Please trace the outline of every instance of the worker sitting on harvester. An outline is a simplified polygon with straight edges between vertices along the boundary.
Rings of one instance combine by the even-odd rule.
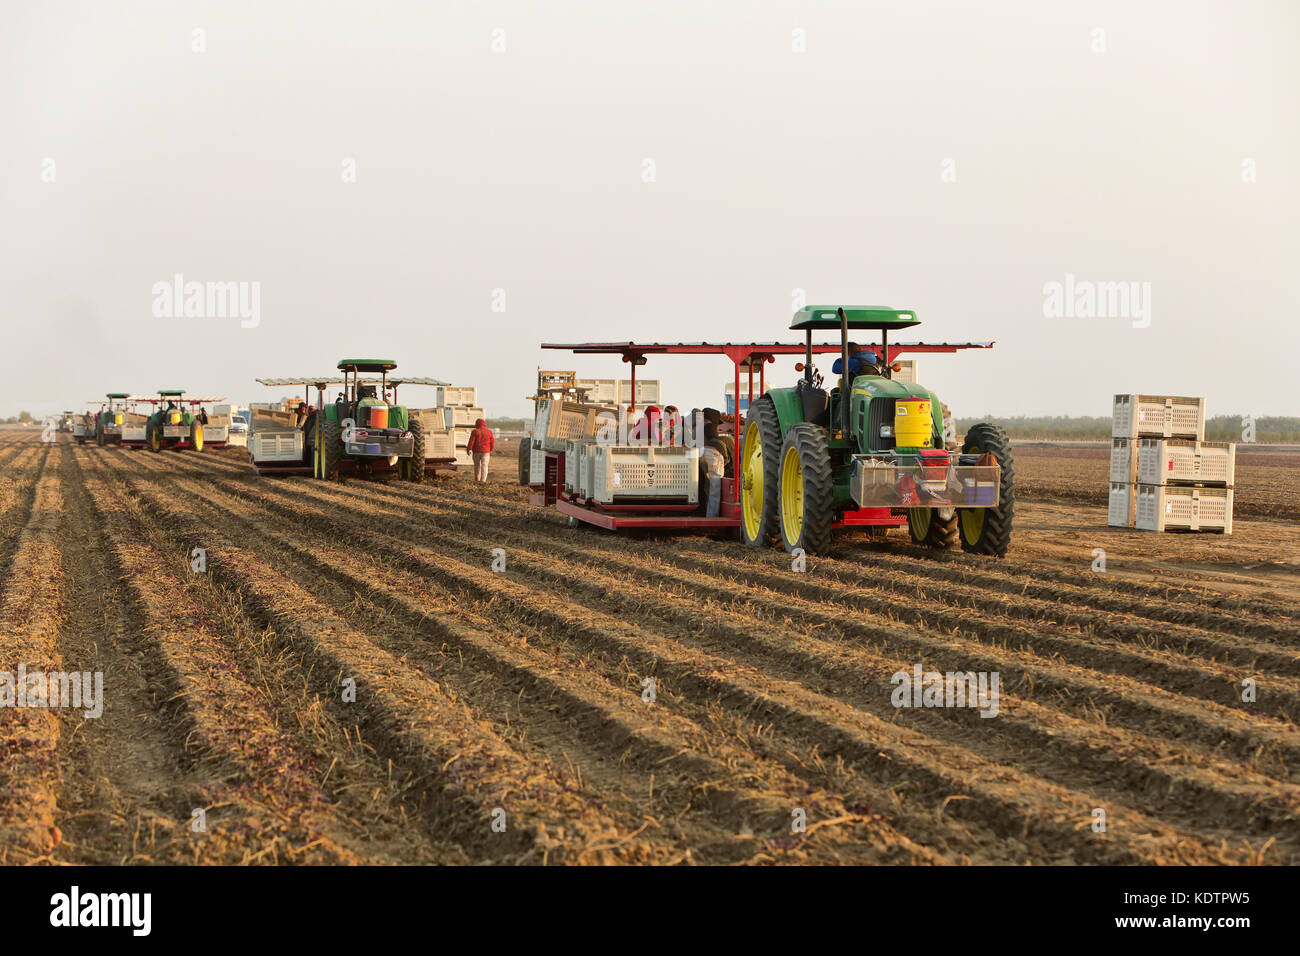
[[[718,517],[720,505],[721,484],[726,471],[726,462],[717,431],[717,424],[707,421],[704,426],[705,445],[700,449],[700,462],[702,475],[707,485],[707,503],[706,516],[710,518]]]
[[[734,477],[735,455],[735,436],[722,434],[720,430],[723,420],[723,415],[718,409],[709,407],[703,410],[706,431],[705,435],[706,445],[711,444],[721,452],[724,458],[724,477]],[[712,439],[710,439],[708,427],[711,423],[713,427]]]
[[[494,436],[492,431],[488,428],[485,419],[479,418],[470,434],[466,448],[472,455],[474,465],[476,482],[486,483],[488,479],[490,456],[494,448]]]

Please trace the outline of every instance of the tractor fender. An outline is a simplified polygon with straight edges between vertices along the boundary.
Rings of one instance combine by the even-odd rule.
[[[791,388],[775,388],[769,390],[765,395],[772,401],[776,411],[780,430],[780,436],[784,436],[793,425],[804,421],[804,411],[802,399],[798,392]]]

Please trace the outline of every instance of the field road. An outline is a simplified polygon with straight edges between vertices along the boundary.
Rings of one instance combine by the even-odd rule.
[[[1161,535],[1105,528],[1105,504],[1069,491],[1065,464],[1039,480],[1027,465],[1011,554],[1006,561],[916,549],[900,531],[878,542],[851,535],[797,574],[788,556],[709,537],[622,537],[568,525],[555,511],[530,508],[505,447],[487,487],[447,475],[412,484],[256,477],[241,450],[162,452],[41,442],[37,433],[0,431],[0,671],[102,673],[102,716],[74,708],[0,707],[0,863],[419,863],[1300,864],[1300,530],[1294,517],[1240,511],[1235,535]],[[932,671],[999,675],[996,717],[972,707],[895,707],[895,674]]]

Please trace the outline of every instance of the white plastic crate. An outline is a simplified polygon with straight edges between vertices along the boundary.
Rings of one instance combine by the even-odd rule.
[[[483,408],[470,406],[455,406],[448,409],[452,414],[451,425],[473,428],[479,418],[487,419]]]
[[[533,433],[545,450],[560,453],[565,452],[565,441],[597,437],[602,426],[606,421],[617,422],[617,412],[612,408],[546,399],[540,399]]]
[[[1232,533],[1233,490],[1229,488],[1212,488],[1181,486],[1139,484],[1136,526],[1142,530],[1160,531],[1173,530],[1220,530],[1227,535]]]
[[[586,498],[589,494],[593,442],[589,440],[566,441],[565,464],[565,490]]]
[[[1112,444],[1110,462],[1110,482],[1131,484],[1137,481],[1138,462],[1136,441],[1128,438],[1112,438]]]
[[[1115,527],[1133,527],[1135,523],[1136,511],[1136,485],[1126,481],[1121,482],[1111,481],[1110,486],[1108,508],[1108,526]]]
[[[536,485],[545,484],[545,452],[541,446],[540,441],[528,438],[531,450],[530,455],[529,482]]]
[[[455,444],[456,434],[453,430],[441,429],[425,433],[425,459],[449,459],[455,456],[457,449]]]
[[[1112,436],[1134,439],[1141,437],[1184,438],[1200,441],[1204,436],[1205,398],[1130,394],[1114,395]]]
[[[634,404],[640,407],[651,404],[658,405],[661,401],[661,380],[637,379],[636,386],[636,395],[634,403],[631,387],[632,383],[630,379],[618,381],[617,404],[623,405]]]
[[[577,379],[576,383],[579,388],[586,389],[586,401],[593,404],[614,405],[618,404],[618,379]]]
[[[438,405],[453,407],[460,406],[477,406],[477,388],[470,386],[449,386],[437,386]]]
[[[1138,458],[1138,481],[1144,484],[1161,485],[1182,482],[1230,486],[1234,484],[1235,463],[1235,443],[1203,442],[1161,439],[1141,439]]]
[[[261,431],[251,433],[248,440],[250,455],[254,462],[281,462],[296,463],[302,460],[304,449],[303,433],[297,429],[290,431]]]
[[[665,502],[697,504],[698,500],[699,448],[679,446],[628,446],[593,444],[588,447],[590,466],[588,496],[602,504],[615,504],[621,499],[665,499]]]

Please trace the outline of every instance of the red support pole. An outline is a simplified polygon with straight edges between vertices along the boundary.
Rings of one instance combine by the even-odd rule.
[[[733,422],[733,442],[735,450],[735,466],[734,470],[735,478],[733,484],[734,496],[733,500],[738,503],[740,499],[740,467],[741,439],[739,405],[740,391],[739,360],[733,359],[734,365],[734,392],[735,400]]]

